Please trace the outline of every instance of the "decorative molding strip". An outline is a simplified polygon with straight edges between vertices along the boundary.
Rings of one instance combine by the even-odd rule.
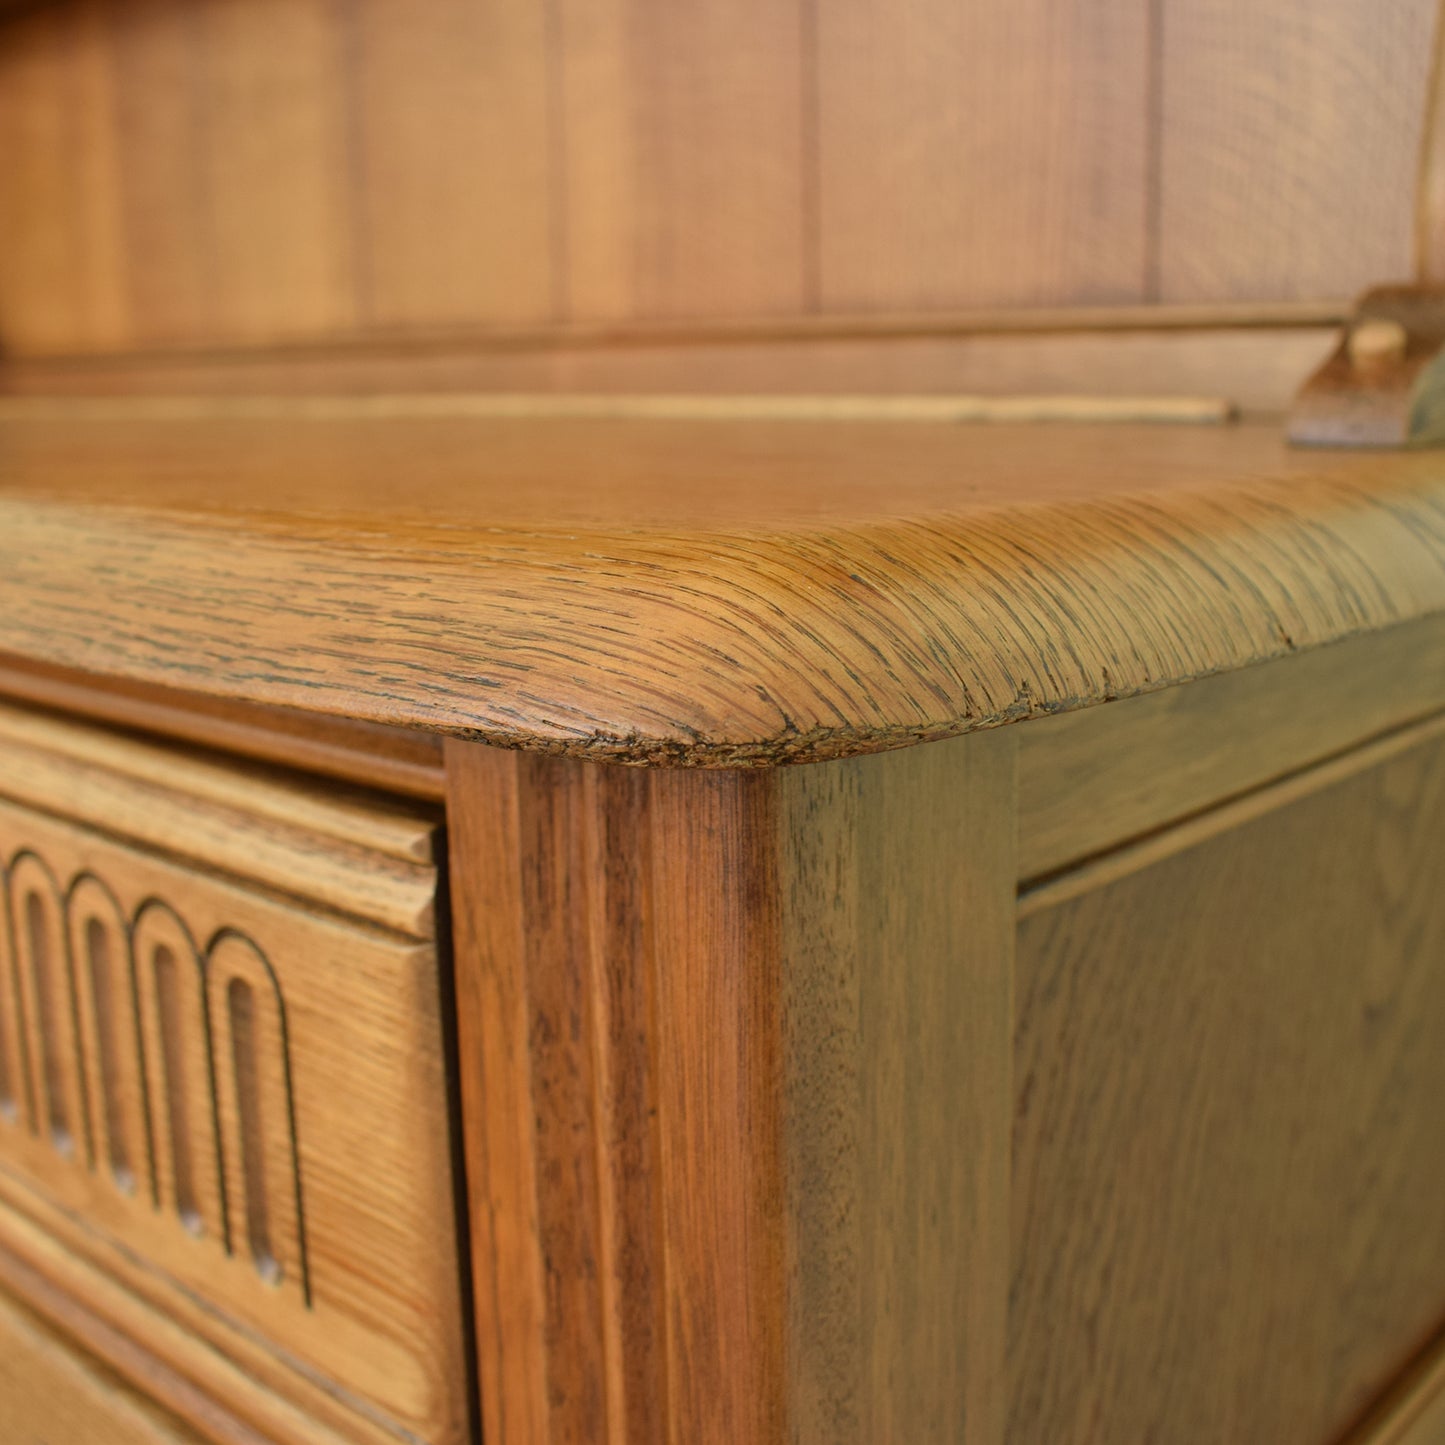
[[[106,1179],[136,1207],[164,1211],[193,1236],[215,1240],[229,1257],[245,1257],[261,1279],[311,1304],[286,1012],[279,979],[261,947],[241,930],[224,926],[201,945],[181,915],[164,898],[149,896],[127,917],[111,888],[93,872],[79,872],[64,887],[39,852],[24,846],[0,863],[6,927],[0,958],[0,1115],[50,1141],[59,1156]]]
[[[434,930],[435,821],[414,807],[334,784],[321,785],[281,769],[227,759],[203,751],[131,737],[0,702],[0,796],[203,865],[279,893],[413,937],[430,938]]]

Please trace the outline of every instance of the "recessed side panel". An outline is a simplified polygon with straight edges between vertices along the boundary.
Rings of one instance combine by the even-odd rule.
[[[1025,899],[1017,952],[1009,1439],[1075,1445],[1101,1440],[1228,1440],[1237,1445],[1338,1439],[1427,1341],[1445,1314],[1445,744],[1421,728],[1421,741],[1326,770],[1220,817],[1216,831],[1198,824],[1093,868]]]

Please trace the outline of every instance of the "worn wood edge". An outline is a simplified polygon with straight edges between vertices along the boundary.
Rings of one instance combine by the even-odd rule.
[[[1346,1438],[1344,1445],[1445,1445],[1445,1335],[1436,1340],[1402,1376],[1380,1402]]]
[[[400,542],[358,520],[324,529],[263,517],[243,529],[227,514],[71,506],[42,498],[5,500],[0,556],[18,580],[0,587],[11,618],[11,648],[62,666],[112,666],[134,680],[174,682],[178,668],[197,691],[438,731],[500,746],[651,766],[760,767],[877,752],[1156,691],[1445,610],[1445,479],[1428,453],[1399,458],[1332,458],[1318,472],[1092,496],[1045,506],[1007,505],[827,526],[798,523],[758,533],[696,527],[673,532],[571,531],[560,543],[533,532],[461,536],[442,525],[410,528]],[[109,637],[96,575],[152,581],[143,553],[169,555],[168,593],[179,602],[216,611],[212,574],[202,563],[223,534],[237,564],[291,584],[299,607],[310,597],[334,617],[353,604],[372,612],[371,625],[406,636],[406,663],[387,677],[370,635],[349,635],[316,680],[260,670],[241,630],[228,637],[229,660],[184,660],[135,633]],[[567,573],[544,578],[568,618],[567,646],[581,660],[563,679],[520,601],[539,572],[508,572],[560,545]],[[679,625],[644,633],[670,655],[665,668],[606,665],[642,586]],[[72,603],[84,597],[99,630],[55,632],[53,617],[18,579],[52,567],[65,573]],[[402,620],[375,608],[374,575],[428,589],[430,612]],[[825,608],[815,577],[871,573],[861,588],[839,587]],[[753,624],[757,615],[781,619],[782,645]],[[249,627],[272,648],[271,624],[253,615]],[[510,657],[504,672],[493,667],[498,647]],[[1151,428],[1122,429],[1135,442]]]
[[[1019,859],[1023,886],[1388,732],[1431,715],[1445,705],[1445,614],[1439,614],[1179,686],[1028,722],[1019,726]]]
[[[226,764],[0,703],[0,795],[21,804],[285,895],[417,939],[429,939],[434,933],[436,873],[433,850],[438,821],[341,802],[299,780],[269,778],[257,765]]]
[[[1334,785],[1426,743],[1445,737],[1444,714],[1400,728],[1361,746],[1260,787],[1152,835],[1127,844],[1025,888],[1019,894],[1019,916],[1021,920],[1129,876],[1282,807]]]
[[[0,696],[163,738],[173,739],[435,803],[446,796],[439,736],[342,717],[323,716],[270,705],[223,700],[166,687],[98,676],[0,654]]]

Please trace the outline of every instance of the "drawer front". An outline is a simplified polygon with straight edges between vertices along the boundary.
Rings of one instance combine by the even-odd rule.
[[[0,854],[7,925],[0,948],[0,1243],[111,1325],[158,1348],[172,1369],[275,1440],[464,1439],[467,1410],[450,1118],[431,905],[435,889],[431,820],[284,778],[0,711]]]

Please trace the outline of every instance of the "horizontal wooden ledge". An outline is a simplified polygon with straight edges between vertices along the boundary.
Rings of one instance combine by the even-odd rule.
[[[0,398],[0,425],[7,421],[58,421],[74,424],[110,421],[245,420],[550,420],[783,422],[1032,423],[1099,423],[1222,424],[1236,417],[1229,398],[1186,395],[1102,395],[1050,393],[1003,395],[943,394],[758,394],[712,395],[680,393],[404,393],[324,396],[184,396],[105,398]]]
[[[848,312],[569,322],[526,325],[431,327],[369,327],[361,332],[257,344],[255,337],[234,344],[199,348],[188,342],[150,344],[146,349],[82,352],[35,349],[8,358],[7,366],[37,364],[99,370],[115,365],[163,365],[185,360],[195,364],[259,357],[340,356],[384,349],[416,355],[430,352],[592,349],[634,346],[879,340],[1006,335],[1042,335],[1092,331],[1132,332],[1341,326],[1351,315],[1353,300],[1339,297],[1286,301],[993,308],[916,312]]]
[[[589,757],[645,764],[743,766],[808,761],[890,748],[1147,692],[1445,611],[1445,457],[1288,451],[1275,426],[921,425],[891,420],[809,421],[297,414],[230,416],[203,407],[185,415],[0,420],[0,652],[99,676]]]

